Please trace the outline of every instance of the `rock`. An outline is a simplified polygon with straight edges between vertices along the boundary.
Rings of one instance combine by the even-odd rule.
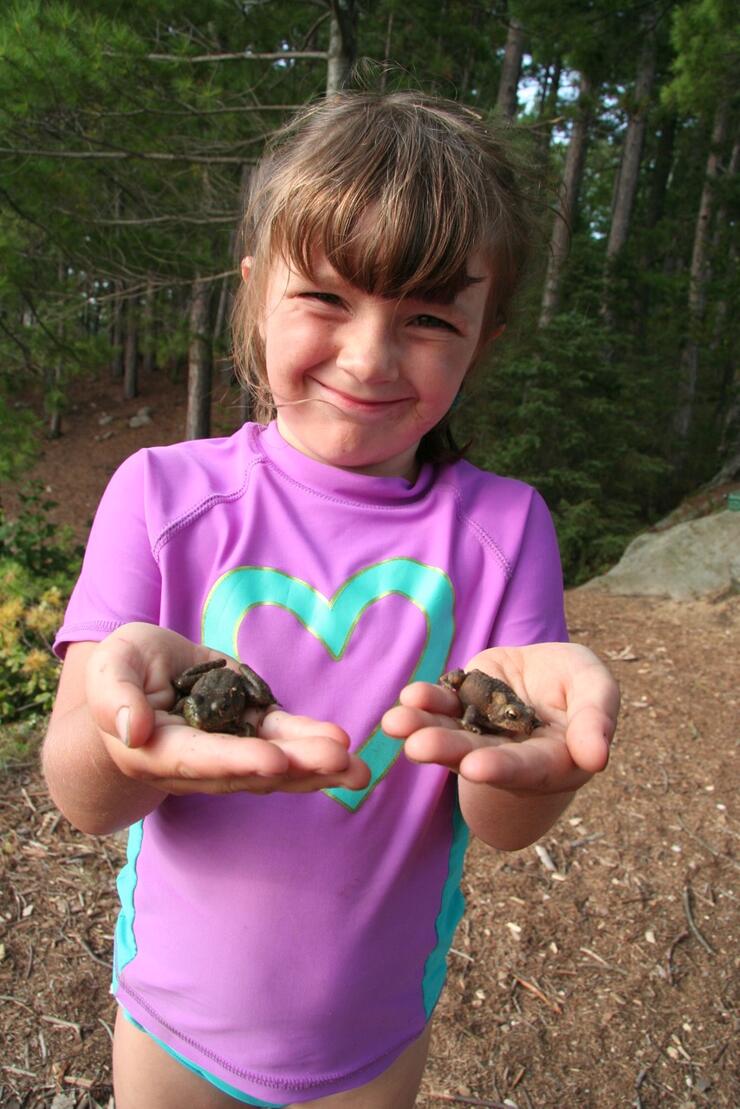
[[[621,595],[667,596],[676,601],[740,590],[740,512],[723,511],[719,513],[683,523],[658,533],[647,532],[637,537],[627,548],[621,559],[610,571],[586,583],[582,588],[600,590]]]
[[[114,418],[112,415],[107,414],[103,414],[98,417],[98,421],[97,421],[100,426],[104,426],[112,422]]]
[[[151,413],[152,411],[150,407],[144,407],[139,409],[135,415],[129,419],[128,423],[130,427],[135,428],[141,427],[151,423],[152,419]]]

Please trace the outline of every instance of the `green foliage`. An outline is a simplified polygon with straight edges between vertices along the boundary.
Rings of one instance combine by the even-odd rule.
[[[66,600],[79,569],[82,549],[73,543],[67,530],[58,528],[49,520],[48,512],[55,504],[44,497],[38,486],[32,486],[21,494],[19,513],[11,520],[0,510],[0,591],[5,599],[0,606],[0,722],[4,725],[20,721],[33,723],[51,709],[58,679],[59,665],[51,650],[54,635],[62,621]]]
[[[38,421],[28,409],[11,404],[4,392],[0,380],[0,483],[13,481],[23,474],[36,452],[36,444],[35,435],[38,429]]]
[[[634,419],[638,405],[649,408],[650,400],[645,380],[634,380],[629,365],[620,364],[609,349],[609,336],[600,322],[573,311],[559,315],[548,329],[494,357],[487,375],[474,382],[459,438],[474,436],[473,460],[489,469],[525,480],[538,488],[552,511],[557,526],[567,584],[574,585],[607,567],[621,552],[629,538],[649,517],[667,470],[644,427]]]

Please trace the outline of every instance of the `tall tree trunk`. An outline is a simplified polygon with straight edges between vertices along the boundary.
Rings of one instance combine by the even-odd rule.
[[[535,134],[534,154],[537,162],[543,169],[547,165],[553,129],[557,108],[562,68],[562,58],[558,57],[553,65],[552,70],[548,69],[543,85],[539,109],[539,122]]]
[[[559,209],[555,217],[550,244],[550,251],[538,327],[544,328],[551,322],[559,307],[563,266],[567,256],[571,232],[584,170],[589,127],[592,113],[591,98],[592,88],[590,78],[581,73],[579,96],[570,140],[566,157]]]
[[[624,138],[620,163],[616,176],[610,228],[607,245],[602,288],[601,313],[608,324],[614,325],[613,301],[614,297],[614,273],[618,258],[627,241],[638,182],[648,113],[655,73],[656,57],[656,40],[655,13],[649,9],[642,21],[643,34],[633,95],[633,104]]]
[[[123,393],[125,399],[132,399],[138,396],[138,323],[136,313],[136,306],[132,298],[126,302],[125,322],[126,320],[125,335]]]
[[[729,116],[729,97],[720,95],[713,122],[711,140],[695,229],[690,275],[688,303],[688,332],[680,358],[678,389],[679,401],[674,420],[675,444],[674,458],[679,464],[685,457],[694,412],[699,370],[699,343],[701,326],[703,321],[706,297],[708,245],[715,199],[715,182],[718,175],[721,149],[726,134]]]
[[[211,285],[197,277],[193,285],[189,316],[188,381],[188,392],[186,422],[186,439],[208,438],[210,432],[210,412],[212,377],[212,339],[210,327],[210,311]]]
[[[638,62],[638,67],[634,91],[634,102],[625,134],[617,179],[611,223],[607,246],[607,265],[612,264],[625,245],[629,232],[630,223],[637,187],[647,119],[655,73],[656,51],[656,35],[653,12],[643,24],[644,34]]]
[[[675,143],[677,127],[677,117],[674,111],[663,117],[658,138],[654,164],[647,207],[646,224],[648,229],[654,228],[663,217],[668,184],[674,159]]]
[[[156,369],[156,359],[155,355],[156,343],[154,308],[154,282],[150,275],[147,280],[147,286],[144,299],[143,318],[143,348],[142,371],[146,376]]]
[[[330,0],[330,29],[327,72],[326,94],[330,95],[340,90],[348,85],[352,69],[356,59],[356,36],[357,14],[355,0]]]
[[[514,119],[517,113],[517,92],[525,41],[525,31],[523,26],[516,18],[512,18],[509,23],[496,105],[497,111],[506,118]]]
[[[116,380],[122,378],[124,373],[124,307],[123,294],[124,286],[120,280],[113,282],[114,299],[112,305],[111,338],[111,359],[110,368],[111,376]]]
[[[64,361],[62,347],[65,337],[65,331],[63,310],[60,303],[60,313],[56,329],[59,346],[47,384],[47,401],[49,417],[48,430],[48,437],[54,439],[59,438],[62,434],[63,383]],[[66,276],[64,263],[60,261],[58,267],[58,275],[60,302],[64,299],[64,289]]]

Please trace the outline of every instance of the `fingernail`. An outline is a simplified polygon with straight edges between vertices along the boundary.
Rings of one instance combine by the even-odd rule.
[[[130,707],[124,706],[117,711],[116,718],[116,729],[119,739],[128,747],[130,743]]]

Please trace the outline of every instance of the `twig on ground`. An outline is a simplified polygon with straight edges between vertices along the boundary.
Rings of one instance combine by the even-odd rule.
[[[581,946],[580,950],[607,968],[623,975],[624,976],[628,976],[628,972],[623,969],[623,968],[610,963],[604,959],[595,952],[588,948]]]
[[[73,938],[74,938],[93,961],[108,969],[110,968],[110,963],[96,955],[89,946],[78,933],[72,933]]]
[[[454,1095],[431,1091],[428,1096],[445,1102],[485,1107],[485,1109],[511,1109],[505,1103],[459,1095]]]
[[[643,1103],[640,1094],[640,1089],[647,1075],[649,1068],[645,1067],[640,1071],[635,1081],[635,1094],[634,1109],[643,1109]]]
[[[672,961],[673,953],[678,944],[689,937],[689,932],[683,931],[672,942],[666,956],[666,972],[669,985],[673,986],[675,983],[674,978]]]
[[[682,891],[682,901],[686,917],[691,931],[695,937],[710,955],[716,955],[717,953],[703,936],[699,930],[693,918],[691,903],[692,891],[690,885],[687,884]]]
[[[513,973],[512,976],[517,983],[529,991],[550,1008],[554,1012],[558,1015],[562,1015],[562,1008],[559,1004],[548,997],[537,987],[532,983]]]
[[[728,862],[737,869],[740,869],[740,863],[731,856],[714,848],[702,838],[686,826],[680,815],[677,814],[677,818],[680,825],[684,832],[697,842],[714,857]]]

